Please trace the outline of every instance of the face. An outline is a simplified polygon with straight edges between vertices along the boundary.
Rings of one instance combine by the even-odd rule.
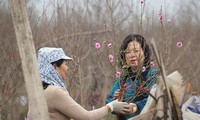
[[[126,50],[125,53],[125,57],[127,65],[128,65],[132,68],[136,68],[140,66],[140,68],[143,64],[145,56],[144,58],[144,52],[141,47],[140,43],[136,41],[131,41],[128,45]]]
[[[68,62],[64,60],[62,64],[60,64],[62,65],[58,67],[57,65],[56,67],[55,65],[56,69],[61,76],[63,80],[66,80],[68,71]]]

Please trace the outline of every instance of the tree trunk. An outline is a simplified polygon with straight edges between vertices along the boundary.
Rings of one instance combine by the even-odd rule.
[[[48,120],[49,118],[46,102],[45,100],[41,82],[40,80],[38,67],[37,66],[37,62],[35,49],[31,30],[26,8],[25,0],[9,0],[9,4],[12,17],[16,36],[17,41],[21,60],[26,89],[28,94],[29,105],[30,119],[33,120]]]

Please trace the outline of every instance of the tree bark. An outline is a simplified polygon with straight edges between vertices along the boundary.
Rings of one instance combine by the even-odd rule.
[[[39,71],[37,66],[37,62],[35,49],[32,34],[28,17],[27,13],[25,0],[9,0],[9,5],[13,21],[15,32],[19,50],[22,65],[23,73],[25,84],[26,89],[28,94],[29,106],[30,118],[28,119],[35,120],[48,120],[49,118],[48,112],[47,110],[47,106],[44,95],[39,75]]]

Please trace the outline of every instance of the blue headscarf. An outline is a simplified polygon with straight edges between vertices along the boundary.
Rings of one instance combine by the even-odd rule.
[[[63,81],[61,76],[57,71],[53,65],[50,63],[57,61],[61,59],[70,60],[72,60],[72,58],[65,55],[65,54],[62,48],[57,48],[43,47],[45,48],[40,48],[38,52],[38,61],[40,76],[42,81],[51,85],[53,85],[61,87],[66,89],[66,88]]]

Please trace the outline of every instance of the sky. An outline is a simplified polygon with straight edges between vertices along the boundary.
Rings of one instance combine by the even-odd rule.
[[[166,10],[166,12],[170,13],[170,15],[173,15],[174,11],[176,11],[176,10],[178,3],[181,0],[145,0],[146,4],[146,8],[147,6],[150,10],[154,10],[155,12],[159,12],[162,5],[162,8]],[[38,13],[43,13],[40,11],[44,10],[42,9],[47,7],[45,6],[49,6],[47,5],[54,3],[52,2],[56,3],[56,0],[36,0],[31,2],[34,2],[32,3],[36,5],[36,9],[40,12]],[[66,0],[57,0],[61,3],[66,2]],[[80,4],[81,0],[72,0],[74,1],[78,1]],[[140,2],[140,0],[133,0],[136,2]],[[127,0],[127,2],[129,1],[133,1],[131,0]],[[67,0],[69,1],[71,0]]]
[[[149,4],[153,10],[154,9],[156,10],[154,11],[159,11],[162,5],[163,9],[167,10],[167,12],[170,12],[168,13],[173,14],[173,11],[177,11],[175,10],[176,6],[180,0],[147,0],[147,4]]]

